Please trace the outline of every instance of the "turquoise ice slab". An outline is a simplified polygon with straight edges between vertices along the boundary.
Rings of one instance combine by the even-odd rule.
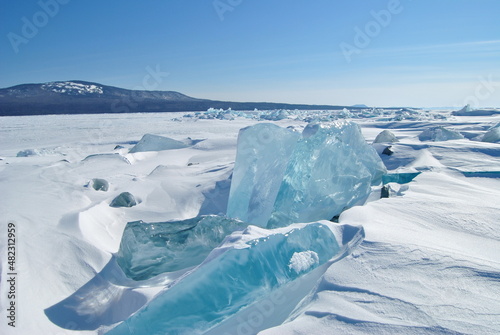
[[[135,280],[145,280],[165,272],[172,272],[199,265],[213,249],[219,245],[227,235],[236,230],[244,228],[248,225],[240,221],[218,216],[211,215],[192,218],[186,220],[148,223],[141,221],[127,222],[122,238],[119,250],[116,256],[117,262],[127,276]]]
[[[347,253],[344,244],[349,243],[340,237],[341,245],[337,242],[337,238],[327,224],[317,222],[272,230],[268,230],[252,226],[243,231],[230,235],[222,246],[215,249],[197,269],[179,280],[171,287],[162,292],[145,307],[110,331],[109,335],[128,334],[142,335],[167,334],[202,334],[232,316],[271,294],[280,287],[295,280],[336,257],[341,257]],[[349,235],[349,239],[359,239],[363,228],[358,228]]]
[[[421,172],[416,172],[414,173],[399,173],[387,174],[382,177],[382,180],[384,185],[391,182],[402,184],[408,183],[412,181],[415,177],[419,175]]]

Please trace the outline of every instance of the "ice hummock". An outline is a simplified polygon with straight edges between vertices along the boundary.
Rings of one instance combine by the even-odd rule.
[[[342,258],[364,238],[363,228],[349,226],[345,228],[326,221],[304,224],[296,224],[288,227],[271,230],[250,226],[243,231],[230,235],[220,247],[215,249],[199,267],[176,282],[160,294],[145,307],[110,331],[109,335],[128,334],[202,334],[234,316],[260,303],[274,292],[324,264],[333,262]],[[266,316],[277,324],[281,323],[270,313]],[[287,306],[291,310],[295,306]]]
[[[471,108],[470,104],[466,104],[462,109],[453,112],[453,115],[462,116],[470,116],[475,111]]]
[[[261,123],[240,130],[238,138],[236,159],[231,184],[227,212],[228,216],[242,220],[258,226],[265,227],[272,213],[274,201],[276,197],[291,155],[299,138],[300,134],[289,129],[282,128],[270,123]]]
[[[461,110],[452,112],[451,114],[455,116],[489,116],[497,114],[500,114],[500,111],[497,109],[473,109],[470,105],[470,104],[465,105]]]
[[[358,126],[347,121],[327,124],[308,124],[301,135],[271,124],[261,124],[243,129],[239,134],[236,160],[228,205],[228,216],[240,219],[261,227],[279,227],[298,222],[309,222],[331,218],[369,195],[372,185],[379,183],[386,170],[380,158],[374,149],[366,143]]]
[[[241,221],[212,215],[213,216],[202,216],[180,221],[147,223],[142,221],[127,222],[122,238],[119,250],[116,256],[117,262],[128,277],[137,280],[145,280],[164,272],[172,272],[198,265],[202,262],[211,251],[220,244],[228,234],[248,226]]]
[[[420,141],[444,141],[460,139],[464,139],[464,136],[457,131],[451,130],[446,128],[442,126],[438,126],[436,127],[431,127],[423,131],[418,137]]]
[[[174,118],[173,121],[208,119],[233,120],[239,118],[243,118],[264,121],[276,121],[288,119],[307,122],[330,122],[342,119],[365,119],[370,118],[385,122],[389,121],[418,120],[446,120],[449,116],[449,112],[431,113],[426,110],[405,108],[399,109],[390,108],[386,109],[381,108],[357,107],[353,106],[349,109],[345,108],[341,109],[308,111],[279,109],[269,110],[237,111],[211,108],[204,112],[186,113],[182,118]],[[491,110],[482,112],[487,112],[491,115],[500,111]],[[474,113],[479,112],[475,110]]]
[[[482,142],[488,142],[493,143],[500,142],[500,123],[498,123],[487,131],[483,137],[482,140]]]
[[[346,208],[352,207],[370,194],[372,185],[379,184],[387,169],[373,147],[367,144],[357,124],[348,122],[340,122],[331,124],[309,124],[304,130],[301,138],[297,143],[288,164],[286,172],[274,204],[273,213],[267,225],[269,227],[280,227],[296,222],[310,222],[319,220],[330,219],[339,214]]]
[[[154,151],[159,151],[177,149],[186,148],[188,145],[180,141],[175,140],[170,138],[157,135],[149,134],[145,134],[137,144],[129,150],[129,153],[143,152]]]
[[[378,134],[373,142],[374,143],[392,143],[400,141],[397,138],[391,131],[387,130],[383,130],[382,132]]]

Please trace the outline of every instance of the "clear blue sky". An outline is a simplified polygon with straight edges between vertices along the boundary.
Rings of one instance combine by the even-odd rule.
[[[141,88],[148,67],[170,73],[157,85],[158,89],[178,91],[195,97],[239,101],[264,101],[321,104],[362,104],[384,106],[460,106],[466,101],[481,106],[500,106],[500,0],[399,0],[353,0],[281,0],[170,0],[114,1],[40,0],[48,4],[60,1],[59,8],[43,9],[37,0],[0,0],[0,88],[25,83],[78,79],[127,88]],[[380,23],[375,20],[372,11],[391,15],[382,17]],[[29,24],[37,24],[37,33],[28,29]],[[362,38],[358,31],[369,34]]]

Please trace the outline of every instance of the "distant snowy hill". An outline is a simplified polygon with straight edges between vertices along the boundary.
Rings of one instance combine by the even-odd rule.
[[[281,103],[253,102],[232,102],[193,98],[175,91],[159,91],[131,90],[84,81],[73,80],[36,84],[24,84],[2,89],[0,89],[0,116],[15,115],[73,114],[127,113],[132,112],[168,112],[191,111],[203,111],[209,108],[218,108],[238,110],[269,109],[330,109],[343,108],[344,106],[287,104]]]

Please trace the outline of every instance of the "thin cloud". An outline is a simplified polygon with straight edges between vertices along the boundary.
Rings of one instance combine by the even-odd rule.
[[[455,43],[430,45],[410,46],[391,48],[374,48],[372,49],[368,48],[365,50],[367,54],[374,55],[374,54],[387,56],[394,55],[400,56],[401,55],[409,55],[424,54],[428,55],[437,54],[444,54],[462,52],[470,52],[479,54],[485,52],[496,54],[500,53],[500,40],[490,40],[488,41],[478,41]]]

